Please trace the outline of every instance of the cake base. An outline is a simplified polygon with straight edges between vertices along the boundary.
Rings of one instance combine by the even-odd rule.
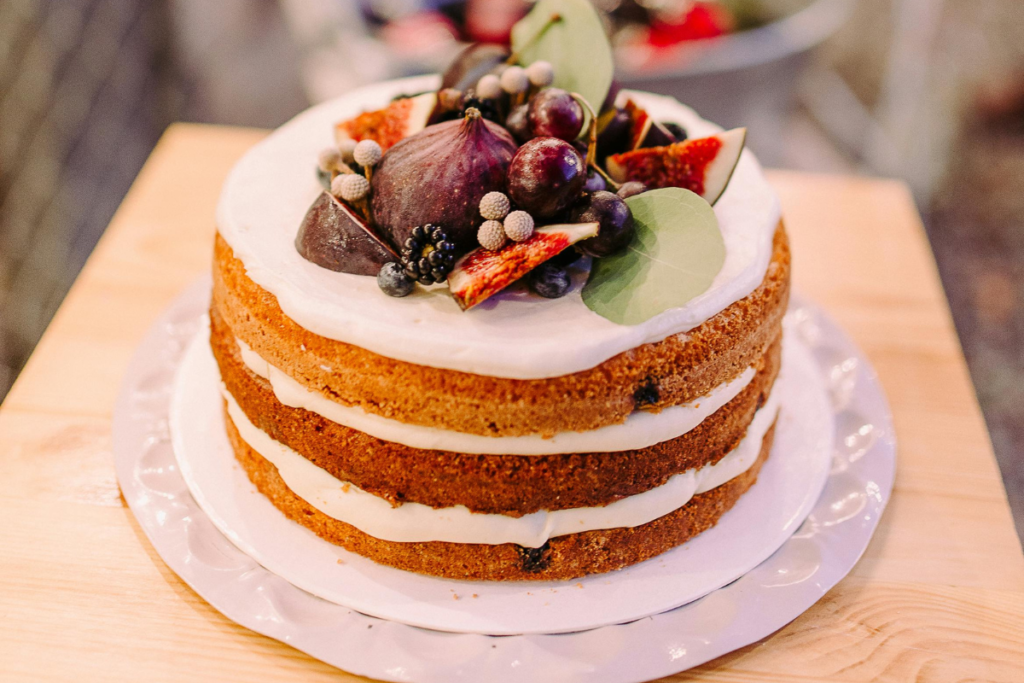
[[[464,580],[537,581],[565,580],[622,569],[654,557],[686,542],[712,527],[756,481],[761,467],[768,457],[774,438],[774,425],[766,432],[758,459],[745,473],[714,489],[695,496],[682,508],[639,527],[590,531],[553,538],[541,548],[531,549],[512,544],[491,545],[436,542],[401,543],[376,539],[348,524],[325,515],[289,489],[274,466],[246,443],[225,411],[226,431],[235,456],[256,488],[290,519],[304,526],[326,540],[381,564],[428,575]]]

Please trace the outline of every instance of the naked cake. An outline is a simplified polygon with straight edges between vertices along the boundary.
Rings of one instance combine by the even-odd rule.
[[[236,458],[258,490],[288,517],[327,540],[382,564],[431,575],[476,580],[553,580],[621,569],[664,553],[712,527],[752,485],[770,453],[780,401],[773,387],[781,365],[782,321],[789,295],[790,255],[777,199],[738,131],[723,131],[671,98],[614,91],[609,63],[606,85],[572,77],[572,63],[545,60],[545,48],[571,16],[537,34],[535,15],[513,34],[513,53],[491,46],[470,48],[443,77],[381,83],[311,109],[276,131],[239,161],[224,186],[217,217],[210,341],[223,384],[226,432]],[[603,47],[587,57],[588,69],[600,71]]]

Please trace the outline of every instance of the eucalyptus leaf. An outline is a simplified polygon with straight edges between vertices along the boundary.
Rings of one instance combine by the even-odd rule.
[[[539,0],[531,11],[512,28],[511,39],[513,53],[518,55],[519,63],[525,66],[537,60],[547,60],[554,68],[554,86],[582,95],[595,111],[599,111],[610,88],[614,72],[614,65],[611,48],[602,23],[590,0]]]
[[[620,325],[637,325],[667,310],[681,307],[707,290],[724,264],[725,246],[714,211],[708,202],[693,192],[680,188],[664,188],[629,197],[626,201],[632,212],[636,229],[633,239],[619,254],[594,260],[589,279],[582,292],[583,301],[592,311]]]

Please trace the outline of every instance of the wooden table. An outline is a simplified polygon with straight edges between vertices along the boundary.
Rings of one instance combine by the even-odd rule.
[[[181,290],[210,267],[215,203],[223,177],[237,158],[266,133],[261,131],[178,125],[166,133],[0,411],[0,675],[4,681],[84,680],[123,681],[356,680],[295,650],[229,622],[183,584],[153,551],[118,491],[111,458],[111,416],[122,373],[144,331]],[[893,181],[773,172],[794,244],[796,288],[826,307],[865,351],[880,374],[894,412],[900,450],[895,492],[872,543],[853,572],[807,613],[768,639],[674,678],[723,681],[1024,681],[1024,562],[992,451],[922,228],[905,186]]]

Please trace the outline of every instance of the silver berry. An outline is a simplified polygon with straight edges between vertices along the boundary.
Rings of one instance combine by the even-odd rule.
[[[554,79],[554,73],[552,65],[546,61],[540,60],[532,63],[526,69],[526,74],[529,80],[534,86],[541,87],[545,87],[551,85]]]
[[[493,74],[487,74],[480,78],[477,84],[476,91],[476,95],[483,99],[496,99],[502,95],[502,89],[499,77]]]
[[[370,185],[367,179],[361,175],[349,173],[337,176],[332,182],[331,187],[332,194],[346,201],[351,202],[359,201],[367,196],[370,190]]]
[[[493,191],[484,195],[480,202],[479,208],[481,216],[487,220],[500,221],[506,217],[510,210],[510,202],[508,198],[503,192]]]
[[[354,149],[354,159],[360,166],[371,167],[380,161],[383,153],[381,147],[376,141],[367,139],[357,143]]]
[[[534,233],[534,220],[532,216],[524,211],[519,210],[509,213],[504,220],[504,230],[506,235],[513,241],[520,242],[527,240]]]
[[[354,156],[354,152],[357,142],[349,138],[347,138],[338,142],[338,148],[340,155],[342,161],[347,164],[351,164],[355,161]]]
[[[335,148],[328,148],[321,151],[318,157],[318,164],[321,171],[328,173],[335,171],[339,168],[339,164],[342,160],[339,150]]]
[[[517,94],[525,92],[529,86],[529,81],[526,72],[522,67],[516,66],[509,66],[501,73],[500,82],[503,90],[511,94]]]
[[[481,226],[478,231],[477,237],[478,241],[483,248],[492,251],[496,251],[502,248],[506,241],[506,236],[502,223],[496,220],[487,220]]]

